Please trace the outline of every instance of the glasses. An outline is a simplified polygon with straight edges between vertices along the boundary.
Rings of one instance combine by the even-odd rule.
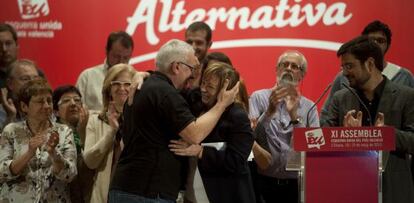
[[[122,87],[121,86],[125,88],[129,88],[131,86],[131,82],[115,81],[111,81],[111,86],[118,88]]]
[[[46,99],[42,99],[30,100],[30,102],[40,105],[44,106],[42,105],[46,104],[48,104],[46,105],[51,106],[52,104],[52,99],[50,98],[44,98]]]
[[[58,105],[67,105],[71,103],[74,104],[78,105],[82,105],[81,97],[64,97],[66,98],[61,98],[58,103]]]
[[[296,72],[301,70],[302,69],[301,66],[298,65],[298,64],[291,62],[287,62],[287,61],[285,62],[280,62],[278,65],[279,68],[281,68],[285,69],[289,67],[289,65],[291,69]]]
[[[192,66],[186,63],[182,62],[177,62],[178,64],[182,64],[188,67],[190,70],[191,71],[193,72],[196,68],[195,66]]]
[[[35,76],[24,76],[18,77],[16,78],[22,82],[27,82],[33,80],[38,79],[41,77],[37,75]]]

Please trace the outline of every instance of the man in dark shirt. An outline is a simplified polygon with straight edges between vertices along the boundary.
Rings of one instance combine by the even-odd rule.
[[[371,39],[366,36],[360,36],[342,45],[338,51],[336,56],[340,57],[344,76],[348,79],[350,87],[344,86],[347,88],[336,92],[326,112],[322,112],[321,119],[321,126],[347,126],[351,127],[368,126],[381,126],[385,125],[395,127],[395,132],[396,150],[389,152],[384,152],[382,161],[386,171],[382,173],[383,203],[397,203],[414,202],[414,195],[412,192],[414,188],[411,176],[408,155],[414,153],[414,89],[394,83],[382,75],[383,63],[383,55],[379,46]]]
[[[227,91],[227,85],[221,90],[217,104],[209,111],[197,118],[192,115],[184,98],[179,94],[179,90],[188,85],[189,80],[193,77],[193,71],[200,65],[191,46],[181,40],[171,40],[161,47],[155,59],[157,70],[152,74],[135,94],[132,105],[124,107],[124,122],[121,131],[125,145],[110,187],[109,202],[175,202],[182,182],[181,172],[182,168],[182,160],[171,152],[168,147],[169,141],[180,137],[190,143],[200,143],[212,130],[227,106],[233,102],[238,90],[238,85]]]

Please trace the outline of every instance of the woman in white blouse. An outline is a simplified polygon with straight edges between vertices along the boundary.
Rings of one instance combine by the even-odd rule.
[[[5,127],[0,139],[0,173],[1,193],[0,202],[70,202],[69,191],[69,183],[77,173],[76,164],[76,150],[72,131],[68,126],[56,123],[50,119],[53,111],[52,95],[52,91],[46,80],[42,79],[38,79],[27,82],[21,89],[18,98],[21,109],[26,115],[26,119],[20,122],[11,123]]]
[[[103,102],[104,106],[102,112],[90,115],[90,117],[86,129],[86,138],[84,152],[83,154],[86,165],[91,169],[96,169],[90,203],[98,203],[107,202],[108,191],[111,177],[114,171],[117,159],[121,150],[120,142],[120,138],[116,139],[116,133],[119,127],[118,119],[122,113],[124,104],[128,97],[129,89],[132,79],[136,72],[132,66],[125,64],[119,64],[110,68],[105,78],[102,91],[103,97]]]

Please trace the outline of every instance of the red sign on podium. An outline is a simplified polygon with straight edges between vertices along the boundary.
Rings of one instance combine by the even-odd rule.
[[[339,127],[329,127],[325,128],[294,128],[294,134],[299,136],[294,136],[294,147],[295,151],[358,151],[381,150],[391,151],[395,149],[394,134],[394,128],[390,127],[355,127],[351,128]]]

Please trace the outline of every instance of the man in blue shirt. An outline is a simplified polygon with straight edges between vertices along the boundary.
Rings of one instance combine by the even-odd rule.
[[[250,118],[258,136],[264,135],[265,144],[260,144],[254,143],[253,151],[258,168],[259,175],[258,180],[259,189],[265,202],[298,202],[298,184],[297,179],[298,175],[296,172],[286,171],[286,165],[288,161],[288,157],[293,151],[291,143],[293,128],[298,127],[305,127],[307,123],[312,127],[319,127],[319,120],[317,110],[311,106],[315,103],[301,95],[298,89],[298,85],[304,77],[307,71],[307,61],[303,54],[297,51],[290,50],[285,52],[278,58],[276,71],[277,77],[277,84],[272,88],[255,91],[251,96],[249,101],[250,105]],[[309,117],[307,115],[310,110]]]

